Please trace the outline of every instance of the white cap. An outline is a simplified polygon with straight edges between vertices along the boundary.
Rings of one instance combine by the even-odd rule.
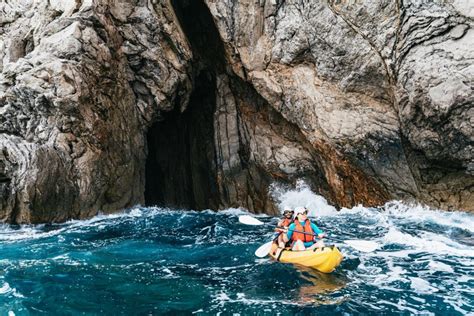
[[[307,211],[305,207],[299,206],[300,207],[296,207],[294,210],[294,213],[295,219],[297,215],[301,213],[303,213]]]
[[[290,206],[286,205],[285,207],[284,205],[283,211],[292,211],[292,208]]]

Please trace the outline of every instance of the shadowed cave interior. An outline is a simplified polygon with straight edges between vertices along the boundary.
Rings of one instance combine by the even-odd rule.
[[[149,128],[147,136],[148,152],[146,166],[145,204],[149,206],[154,205],[197,209],[217,209],[219,202],[219,196],[216,181],[214,135],[213,119],[216,99],[216,73],[222,71],[225,63],[223,45],[208,9],[203,1],[196,1],[174,0],[172,3],[181,26],[191,45],[193,52],[193,89],[188,106],[182,114],[177,103],[173,111],[163,114],[162,119]]]

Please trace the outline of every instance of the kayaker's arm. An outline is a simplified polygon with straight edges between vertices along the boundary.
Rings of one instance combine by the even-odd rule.
[[[295,228],[295,224],[293,222],[288,228],[287,236],[288,240],[291,240],[291,238],[293,234],[293,232]]]
[[[311,223],[311,225],[313,232],[319,236],[320,235],[325,233],[318,227],[313,223]]]
[[[286,232],[286,230],[283,224],[284,224],[284,220],[280,220],[277,225],[277,226],[274,230],[275,232],[279,232],[281,233]]]

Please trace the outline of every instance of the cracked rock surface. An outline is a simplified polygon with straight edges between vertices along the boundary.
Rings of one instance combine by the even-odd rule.
[[[17,0],[0,2],[0,221],[17,223],[59,222],[118,210],[138,204],[153,203],[202,209],[243,206],[255,212],[277,213],[268,187],[275,182],[291,185],[302,178],[317,192],[338,206],[379,205],[391,199],[415,200],[442,209],[474,210],[474,29],[474,5],[468,1],[405,1],[373,0],[363,2],[270,0],[114,0],[38,1]]]
[[[206,0],[226,47],[229,60],[235,73],[253,86],[260,95],[288,121],[296,125],[322,158],[325,176],[333,192],[333,200],[340,205],[377,204],[388,198],[414,199],[442,209],[474,210],[474,118],[473,67],[474,55],[473,4],[462,1],[445,2],[385,1],[344,2],[338,1],[228,1]],[[372,192],[355,192],[360,185],[371,188]]]
[[[179,97],[184,102],[190,90],[181,88],[191,85],[186,68],[191,57],[189,48],[178,26],[170,4],[152,4],[145,1],[11,1],[0,3],[1,20],[0,37],[0,159],[0,220],[12,222],[59,222],[74,218],[90,217],[100,211],[107,212],[114,211],[143,202],[144,173],[146,154],[145,130],[152,120],[156,120],[160,113],[175,106],[175,99]]]

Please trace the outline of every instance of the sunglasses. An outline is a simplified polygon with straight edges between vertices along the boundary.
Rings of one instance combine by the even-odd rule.
[[[306,211],[302,213],[297,214],[300,215],[306,215],[309,213]]]

